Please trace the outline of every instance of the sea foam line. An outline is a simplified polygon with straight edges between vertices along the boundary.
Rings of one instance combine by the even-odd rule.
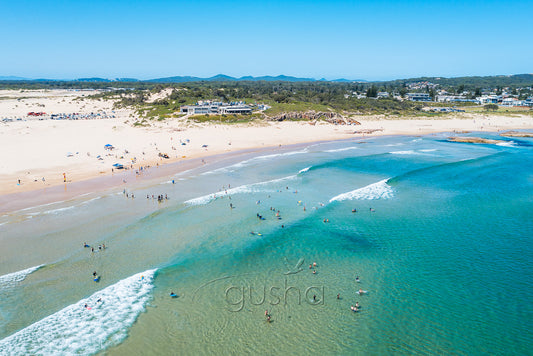
[[[210,194],[195,198],[185,201],[185,204],[190,205],[204,205],[216,199],[231,195],[245,193],[252,193],[264,191],[266,190],[264,188],[275,183],[280,183],[285,181],[289,181],[297,178],[297,174],[281,178],[267,181],[244,185]]]
[[[304,154],[309,152],[306,150],[299,151],[291,151],[283,153],[272,154],[268,155],[264,155],[251,158],[226,167],[219,168],[214,170],[202,173],[201,175],[208,175],[216,173],[227,172],[231,172],[237,169],[242,168],[258,161],[268,160],[273,158],[289,156],[299,154]]]
[[[40,265],[28,268],[27,269],[0,276],[0,290],[8,287],[12,287],[18,283],[16,282],[20,282],[22,281],[30,274],[34,272],[44,266],[44,264]]]
[[[361,200],[387,199],[393,197],[393,192],[391,187],[386,182],[390,179],[385,179],[380,181],[352,191],[341,194],[331,198],[329,202],[338,201],[348,200],[352,200],[356,199]]]
[[[140,313],[145,310],[145,305],[151,296],[156,268],[131,276],[112,285],[35,323],[0,341],[0,349],[4,355],[56,355],[93,354],[123,341],[127,335],[127,331],[135,321]]]
[[[357,147],[345,147],[347,148],[333,149],[323,151],[329,153],[341,152],[351,150],[360,149]]]

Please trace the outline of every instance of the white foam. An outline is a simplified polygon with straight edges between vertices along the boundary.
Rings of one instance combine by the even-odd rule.
[[[210,171],[202,173],[201,175],[208,175],[216,173],[227,172],[232,172],[236,169],[242,168],[251,164],[256,163],[256,161],[269,160],[274,158],[308,153],[307,149],[300,151],[292,151],[283,153],[266,155],[254,157],[237,163],[229,166],[220,168]]]
[[[329,153],[341,152],[351,150],[358,149],[358,147],[346,147],[348,148],[334,149],[323,151]]]
[[[420,152],[432,152],[437,151],[437,149],[421,149]]]
[[[12,273],[1,276],[0,277],[0,290],[6,288],[15,286],[17,283],[22,281],[30,274],[44,266],[45,265],[38,265],[40,266],[35,266],[27,269]]]
[[[513,141],[508,141],[504,142],[501,142],[496,144],[497,146],[512,147],[516,147],[516,143]]]
[[[185,204],[190,205],[204,205],[209,203],[214,200],[228,196],[236,194],[261,192],[268,191],[266,188],[270,185],[286,181],[292,180],[297,178],[297,175],[293,175],[285,177],[268,181],[244,185],[218,192],[195,198],[185,201]]]
[[[419,154],[418,152],[411,150],[406,150],[404,151],[396,151],[390,152],[390,154],[405,155],[414,155]]]
[[[0,341],[0,349],[3,355],[55,355],[94,354],[111,346],[118,344],[126,338],[128,329],[135,321],[144,308],[151,295],[155,270],[153,269],[131,276],[53,314],[35,323]],[[99,298],[103,299],[101,303],[96,303]],[[91,310],[84,308],[86,303]]]
[[[88,204],[94,201],[98,200],[102,198],[102,196],[98,196],[96,197],[95,197],[91,199],[84,201],[81,203],[79,204],[82,205]]]
[[[310,166],[308,167],[307,167],[299,171],[298,174],[303,173],[309,171],[309,169],[312,167]]]
[[[15,212],[20,212],[29,210],[41,208],[47,206],[58,204],[65,202],[66,201],[58,201],[50,203],[49,203],[27,208],[21,209]]]
[[[383,180],[349,192],[341,194],[330,199],[330,202],[336,201],[351,200],[357,199],[360,200],[388,199],[393,197],[393,192],[391,187],[387,184],[388,178]]]

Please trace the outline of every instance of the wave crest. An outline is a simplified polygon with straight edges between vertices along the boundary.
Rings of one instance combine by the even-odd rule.
[[[40,266],[35,266],[27,269],[0,276],[0,290],[7,287],[13,287],[17,282],[21,282],[22,281],[30,274],[34,272],[44,266],[45,265],[38,265]]]
[[[121,342],[127,335],[128,329],[144,309],[153,288],[153,281],[156,268],[131,276],[112,285],[35,323],[0,341],[0,348],[2,354],[13,355],[36,354],[93,354]],[[103,302],[96,302],[100,297]],[[92,309],[85,308],[85,304]]]
[[[331,198],[329,202],[337,201],[350,200],[367,200],[384,199],[388,199],[393,197],[393,191],[391,187],[386,183],[390,179],[385,179],[380,181],[352,191],[341,194]]]
[[[297,178],[297,175],[294,175],[285,177],[268,181],[255,183],[241,186],[210,194],[185,201],[185,204],[190,205],[203,205],[207,204],[216,199],[231,195],[245,193],[252,193],[266,191],[265,188],[272,184],[292,180]]]

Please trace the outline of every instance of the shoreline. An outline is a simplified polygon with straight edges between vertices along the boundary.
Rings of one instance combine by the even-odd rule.
[[[61,183],[42,188],[35,188],[19,192],[0,194],[0,214],[7,214],[22,210],[40,206],[63,202],[96,193],[117,189],[123,186],[125,190],[138,185],[147,186],[164,177],[170,177],[190,170],[214,165],[231,164],[254,157],[262,153],[284,152],[316,144],[361,140],[377,137],[408,136],[419,136],[448,133],[451,135],[461,133],[466,133],[471,131],[438,131],[427,129],[418,132],[390,133],[381,129],[369,129],[374,131],[367,133],[352,134],[351,137],[334,139],[314,140],[285,145],[245,148],[227,152],[200,155],[180,160],[176,160],[150,167],[138,175],[135,169],[122,170],[117,173],[89,177],[73,182]],[[503,129],[487,130],[477,132],[498,132]],[[533,125],[524,129],[533,129]]]
[[[0,214],[7,214],[22,210],[71,200],[94,193],[98,193],[123,187],[127,189],[137,186],[147,186],[162,178],[176,175],[191,170],[209,166],[225,164],[234,164],[240,161],[254,157],[262,153],[284,152],[316,144],[331,142],[340,142],[360,139],[363,137],[355,137],[337,140],[326,140],[305,142],[288,145],[251,148],[176,161],[151,167],[142,174],[137,175],[133,169],[110,175],[92,177],[74,182],[69,182],[52,186],[19,192],[0,194]]]
[[[358,116],[359,125],[338,125],[317,121],[254,121],[246,124],[196,123],[177,118],[150,121],[148,126],[133,126],[136,114],[130,109],[113,110],[112,102],[84,98],[85,92],[53,91],[3,91],[4,99],[0,100],[0,117],[17,115],[23,118],[12,122],[0,122],[0,213],[55,200],[71,199],[75,196],[142,182],[202,166],[205,159],[211,164],[261,152],[271,152],[314,143],[397,135],[409,135],[416,136],[447,132],[451,135],[473,132],[496,132],[504,130],[533,130],[533,117],[526,115],[507,116],[496,113],[467,113],[453,114],[443,117],[420,117],[388,118],[376,115]],[[91,115],[101,113],[113,117],[78,120],[40,120],[23,116],[30,111],[45,111],[49,114],[56,113]],[[112,169],[114,164],[122,164],[127,170]],[[113,145],[113,150],[104,149],[107,144]]]

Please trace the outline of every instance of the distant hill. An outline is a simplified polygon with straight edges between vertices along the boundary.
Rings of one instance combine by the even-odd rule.
[[[290,76],[283,75],[273,76],[268,76],[252,77],[254,76],[233,77],[221,74],[219,74],[212,77],[205,78],[188,76],[180,76],[161,78],[147,80],[147,82],[160,83],[178,83],[187,82],[210,81],[274,81],[297,82],[305,82],[324,81],[328,81],[323,78],[319,80],[312,78],[302,78]],[[348,82],[361,81],[359,80],[337,79],[330,81],[337,82]]]
[[[25,81],[32,80],[28,78],[19,77],[15,76],[0,76],[0,80],[9,81],[21,81],[19,80]]]
[[[450,78],[440,77],[423,77],[406,79],[402,79],[380,82],[385,84],[387,83],[394,84],[416,82],[426,81],[446,86],[453,86],[464,85],[470,87],[476,87],[483,88],[488,87],[492,88],[496,87],[519,86],[533,86],[533,74],[517,74],[515,75],[478,76],[454,77]]]

